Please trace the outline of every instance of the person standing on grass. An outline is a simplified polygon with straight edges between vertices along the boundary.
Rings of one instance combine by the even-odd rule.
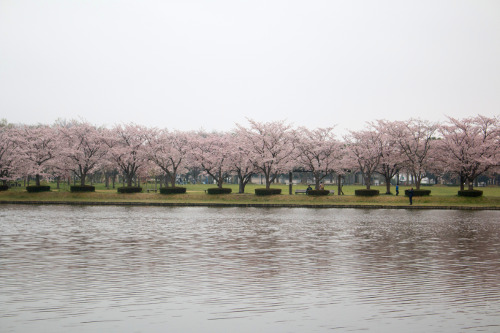
[[[412,188],[408,191],[409,203],[411,206],[412,204],[412,200],[414,193],[413,187],[410,187]]]
[[[399,194],[399,185],[396,185],[396,189],[395,187],[396,192],[396,196],[400,195]]]

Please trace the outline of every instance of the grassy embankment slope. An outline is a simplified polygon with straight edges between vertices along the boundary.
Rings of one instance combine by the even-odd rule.
[[[360,186],[343,186],[344,195],[338,196],[336,186],[327,186],[327,189],[334,190],[336,194],[323,197],[313,197],[302,194],[294,195],[289,195],[288,185],[275,184],[272,188],[281,188],[283,194],[265,197],[256,196],[254,192],[255,188],[262,188],[263,185],[248,184],[244,194],[238,194],[238,186],[228,184],[223,186],[232,188],[234,193],[225,195],[209,195],[204,192],[215,185],[187,185],[187,194],[164,195],[157,193],[117,194],[116,189],[107,189],[101,184],[96,184],[96,193],[69,193],[69,186],[61,184],[60,189],[56,189],[56,184],[51,184],[53,191],[43,193],[27,193],[23,187],[0,192],[0,202],[47,202],[116,203],[125,202],[129,203],[180,204],[202,204],[255,205],[276,205],[319,206],[324,205],[341,206],[346,205],[379,206],[408,206],[408,198],[402,195],[407,187],[400,187],[400,196],[382,194],[375,197],[359,197],[354,195],[354,190],[364,188]],[[484,191],[483,197],[474,198],[462,197],[457,196],[458,187],[438,186],[424,187],[432,191],[431,196],[425,197],[414,197],[414,206],[467,207],[500,207],[500,186],[478,188]],[[292,190],[305,189],[307,185],[295,185]],[[385,193],[385,186],[373,187],[379,189],[381,193]],[[152,184],[148,184],[148,188],[152,188]]]

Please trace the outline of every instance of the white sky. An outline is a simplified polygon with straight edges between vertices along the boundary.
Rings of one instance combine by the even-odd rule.
[[[414,117],[438,121],[445,119],[445,115],[462,117],[480,114],[491,116],[500,115],[500,1],[420,0],[412,1],[302,0],[201,1],[107,0],[0,0],[0,117],[14,123],[38,123],[51,124],[57,119],[84,119],[99,126],[130,123],[184,130],[192,129],[229,130],[237,123],[246,124],[246,117],[259,121],[286,120],[290,123],[314,128],[337,125],[338,130],[362,128],[365,120],[383,119],[402,120]]]

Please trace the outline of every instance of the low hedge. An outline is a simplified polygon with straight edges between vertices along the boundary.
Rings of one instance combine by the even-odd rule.
[[[271,188],[272,189],[260,188],[259,189],[255,189],[255,194],[261,196],[273,195],[277,195],[281,194],[281,189]]]
[[[162,187],[164,188],[160,188],[159,190],[161,194],[181,194],[186,193],[186,188],[184,187]]]
[[[138,193],[142,192],[142,187],[118,187],[117,190],[118,193]]]
[[[431,192],[431,190],[421,190],[423,189],[418,190],[414,189],[413,192],[413,196],[429,196]],[[405,195],[408,196],[409,190],[405,190]]]
[[[458,196],[471,197],[478,197],[483,195],[483,191],[481,190],[459,190],[458,192]]]
[[[84,186],[80,186],[76,185],[74,186],[70,186],[70,192],[95,192],[95,186],[86,185]]]
[[[27,186],[26,188],[27,192],[32,193],[41,192],[45,192],[50,191],[51,187],[49,186],[43,185],[45,186]]]
[[[307,191],[307,194],[313,196],[325,196],[329,194],[331,192],[328,190],[311,190]]]
[[[379,195],[379,190],[373,189],[357,189],[359,190],[355,190],[355,195],[358,196],[375,196]]]
[[[208,189],[207,190],[207,194],[229,194],[233,191],[232,190],[231,188],[210,188]]]
[[[9,187],[6,185],[0,185],[0,191],[4,191],[8,190]]]

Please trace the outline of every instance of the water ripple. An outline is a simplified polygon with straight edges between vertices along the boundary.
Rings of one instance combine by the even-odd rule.
[[[500,217],[497,211],[411,211],[331,209],[183,208],[0,206],[0,237],[0,328],[2,332],[39,332],[42,325],[47,332],[87,332],[92,331],[125,332],[147,331],[218,332],[222,331],[307,332],[371,330],[389,332],[411,331],[434,332],[479,331],[494,332],[500,329]]]

